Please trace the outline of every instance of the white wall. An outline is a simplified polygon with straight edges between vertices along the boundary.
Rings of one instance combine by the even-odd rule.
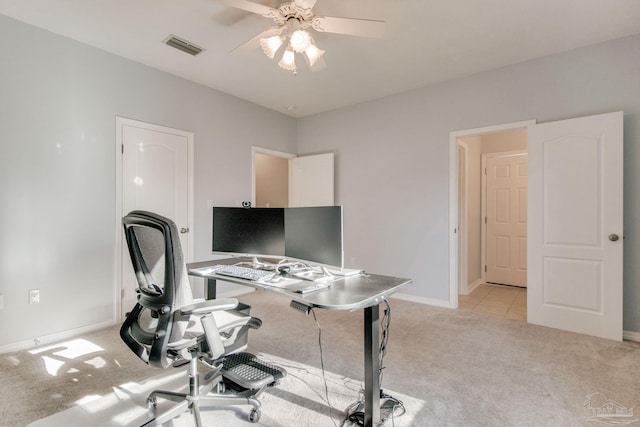
[[[114,312],[114,244],[117,219],[115,212],[115,115],[122,116],[194,132],[195,136],[195,260],[210,259],[211,219],[205,201],[211,200],[218,205],[234,205],[235,200],[251,200],[251,146],[255,145],[285,152],[295,152],[295,120],[283,115],[227,95],[19,22],[0,15],[0,192],[2,200],[0,212],[0,294],[4,294],[4,310],[0,311],[0,347],[47,335],[110,321]],[[41,289],[41,304],[27,305],[28,289]]]
[[[337,177],[337,202],[345,206],[345,261],[372,272],[410,277],[415,283],[403,292],[427,299],[448,300],[448,279],[449,132],[532,119],[540,123],[620,110],[625,112],[625,192],[624,330],[640,332],[640,237],[637,233],[640,210],[640,151],[637,146],[640,132],[640,36],[633,36],[503,68],[346,108],[298,120],[298,154],[335,150]]]
[[[307,118],[295,120],[238,99],[12,20],[0,15],[0,196],[0,294],[4,295],[5,310],[0,311],[0,346],[109,320],[113,313],[115,207],[114,117],[118,115],[195,132],[195,259],[207,259],[210,252],[210,214],[205,201],[224,206],[251,199],[251,145],[302,154],[332,151],[336,153],[336,202],[345,205],[345,259],[347,266],[413,278],[415,283],[404,291],[421,298],[448,300],[448,240],[449,132],[529,119],[544,122],[620,110],[625,111],[625,330],[640,331],[640,237],[636,234],[640,203],[640,35],[508,67]],[[27,305],[28,288],[42,289],[42,303]]]

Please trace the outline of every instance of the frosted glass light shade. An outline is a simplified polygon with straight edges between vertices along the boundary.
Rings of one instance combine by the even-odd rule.
[[[275,54],[282,45],[284,40],[279,36],[272,36],[272,37],[260,39],[260,44],[266,56],[273,60]]]
[[[316,64],[318,60],[322,57],[325,52],[325,51],[322,50],[318,48],[313,44],[311,43],[308,47],[304,52],[308,60],[309,64],[309,66],[312,66]]]
[[[297,30],[291,34],[290,39],[290,46],[295,52],[299,53],[303,53],[309,46],[311,42],[311,37],[307,31],[301,30]]]
[[[280,67],[288,71],[296,72],[295,57],[294,51],[289,48],[287,48],[278,64]]]

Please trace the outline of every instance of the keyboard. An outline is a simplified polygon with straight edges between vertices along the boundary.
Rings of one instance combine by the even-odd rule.
[[[273,276],[274,272],[272,271],[260,270],[247,267],[238,266],[234,265],[213,265],[212,268],[212,272],[217,275],[222,275],[237,278],[254,281],[261,279],[267,276]]]

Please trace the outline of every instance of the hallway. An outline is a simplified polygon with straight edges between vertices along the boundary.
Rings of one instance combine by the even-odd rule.
[[[527,292],[526,288],[522,288],[488,284],[481,284],[468,295],[459,295],[459,309],[486,315],[491,317],[515,320],[526,321],[527,317]]]

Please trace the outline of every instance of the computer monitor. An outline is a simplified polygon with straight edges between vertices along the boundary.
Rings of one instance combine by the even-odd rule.
[[[320,207],[308,207],[286,208],[284,212],[285,232],[285,257],[334,267],[343,268],[343,235],[342,206],[322,206]]]
[[[212,249],[214,253],[222,253],[234,255],[259,256],[268,256],[281,257],[285,255],[285,221],[283,208],[251,208],[229,207],[213,207]]]

